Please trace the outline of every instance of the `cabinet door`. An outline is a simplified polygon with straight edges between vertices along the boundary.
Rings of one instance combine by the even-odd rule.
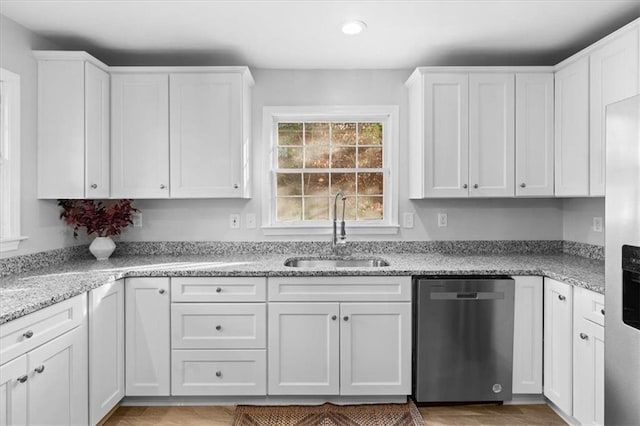
[[[339,391],[339,305],[335,303],[270,303],[268,313],[269,340],[268,345],[268,395],[337,395]]]
[[[26,425],[27,421],[27,388],[28,384],[27,365],[27,357],[24,355],[0,366],[0,426],[13,426]]]
[[[554,122],[555,132],[555,196],[588,196],[589,192],[589,60],[585,57],[556,72],[555,77],[555,106],[554,110],[555,118]]]
[[[559,407],[565,414],[572,415],[572,290],[571,286],[554,280],[545,278],[544,315],[544,395]]]
[[[111,79],[112,93],[111,123],[112,143],[111,174],[112,198],[167,198],[169,194],[169,107],[168,103],[169,91],[167,74],[113,74]]]
[[[341,322],[340,395],[406,395],[411,393],[411,303],[343,303],[340,308]]]
[[[612,40],[593,52],[590,56],[590,196],[605,196],[605,107],[610,104],[638,94],[638,76],[640,71],[639,67],[638,26]]]
[[[171,197],[193,198],[204,197],[241,197],[243,160],[242,121],[242,75],[235,73],[219,73],[217,74],[170,74],[170,149]]]
[[[125,293],[126,327],[125,331],[126,349],[126,396],[170,395],[170,313],[169,278],[128,278],[125,283]]]
[[[554,93],[552,72],[542,74],[516,74],[516,111],[515,120],[516,142],[515,179],[517,196],[553,196],[554,183],[553,179],[554,173],[553,153],[554,149],[553,132],[553,99]]]
[[[512,388],[514,394],[542,394],[543,322],[543,278],[535,276],[515,277],[514,318],[513,370],[513,381]]]
[[[422,166],[425,182],[424,197],[429,198],[460,197],[468,197],[468,158],[469,154],[468,137],[468,124],[469,82],[467,74],[425,74],[424,78],[424,117],[416,117],[424,120],[424,157]]]
[[[40,425],[82,425],[88,423],[88,400],[87,329],[83,325],[35,349],[27,354],[27,362],[29,371],[28,402],[27,413],[29,424]]]
[[[469,74],[469,180],[470,184],[469,193],[470,197],[511,197],[515,196],[514,185],[514,158],[515,144],[514,121],[515,99],[514,74]]]
[[[85,103],[84,107],[85,131],[85,160],[84,164],[85,174],[84,184],[85,188],[85,197],[93,199],[98,198],[109,198],[110,192],[110,144],[109,131],[110,123],[109,118],[110,84],[109,74],[90,63],[85,63]]]
[[[573,400],[573,415],[582,425],[604,425],[604,327],[596,324],[584,318],[576,318],[576,323],[574,329],[574,360],[573,387],[574,391]]]
[[[91,424],[96,424],[125,396],[124,343],[124,280],[119,280],[112,283],[104,285],[89,292],[89,390],[90,402],[89,411]]]

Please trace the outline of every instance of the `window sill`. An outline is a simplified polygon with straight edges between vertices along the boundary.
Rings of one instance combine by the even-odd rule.
[[[21,242],[29,238],[25,236],[18,236],[20,237],[16,237],[10,238],[0,241],[0,252],[14,251],[18,249]]]
[[[286,226],[280,225],[275,225],[271,226],[262,226],[263,233],[268,236],[289,235],[331,235],[333,230],[331,225],[290,225]],[[394,235],[399,233],[399,225],[363,225],[361,226],[346,226],[347,236],[351,235]]]

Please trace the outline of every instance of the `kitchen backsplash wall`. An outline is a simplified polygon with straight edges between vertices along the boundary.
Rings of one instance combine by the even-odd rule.
[[[605,211],[605,198],[577,198],[575,199],[565,199],[562,204],[563,230],[563,240],[599,245],[604,247],[604,235],[606,231],[604,227]],[[596,232],[593,227],[593,217],[602,218],[602,232]]]
[[[0,14],[0,66],[20,75],[21,85],[21,234],[29,239],[21,242],[19,250],[1,253],[0,257],[7,257],[76,245],[81,241],[75,241],[65,225],[58,218],[59,210],[54,200],[44,201],[36,199],[36,162],[37,135],[36,131],[37,115],[37,63],[32,53],[32,49],[58,49],[59,47]]]

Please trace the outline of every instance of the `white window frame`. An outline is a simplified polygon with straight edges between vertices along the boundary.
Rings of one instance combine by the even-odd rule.
[[[0,116],[0,163],[0,252],[17,250],[21,241],[27,238],[20,235],[20,204],[21,200],[20,183],[20,75],[0,67],[1,98]]]
[[[399,109],[397,105],[389,105],[373,106],[264,106],[263,111],[263,141],[264,175],[263,188],[262,229],[265,235],[326,235],[332,233],[332,209],[330,209],[330,221],[281,223],[276,222],[275,170],[277,166],[277,131],[279,122],[337,122],[381,122],[383,125],[384,219],[379,221],[346,221],[347,233],[355,235],[382,235],[397,234],[399,229],[398,220],[398,163],[399,129]]]

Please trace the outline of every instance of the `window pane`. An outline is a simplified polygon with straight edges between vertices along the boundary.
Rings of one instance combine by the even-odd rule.
[[[338,192],[342,192],[347,195],[355,195],[355,185],[356,173],[331,173],[331,194],[334,195]]]
[[[340,147],[338,148],[333,148],[332,152],[331,167],[334,168],[355,168],[356,160],[356,151],[355,147]]]
[[[329,196],[329,174],[325,173],[304,173],[304,191],[303,195],[307,196],[310,195],[320,195]]]
[[[329,220],[329,198],[322,197],[320,198],[305,198],[304,205],[304,220]]]
[[[302,153],[303,148],[285,147],[278,147],[278,168],[302,168]]]
[[[356,145],[356,123],[332,123],[331,126],[332,134],[332,138],[331,143],[335,145]]]
[[[303,134],[303,123],[278,123],[278,145],[303,145],[303,140],[302,136]]]
[[[305,145],[329,145],[329,123],[305,123]]]
[[[382,168],[383,164],[382,151],[382,147],[360,147],[358,150],[358,167],[363,168]]]
[[[382,145],[382,123],[359,123],[359,136],[358,145]]]
[[[329,146],[327,145],[325,146],[310,146],[305,147],[305,168],[329,168]]]
[[[383,195],[383,173],[358,173],[358,194],[369,195]]]
[[[298,221],[302,220],[302,198],[295,197],[293,198],[288,198],[278,197],[276,203],[277,201],[277,221]]]
[[[277,176],[277,196],[298,195],[302,195],[302,173],[278,173]]]
[[[379,197],[357,197],[357,202],[358,220],[379,220],[383,218],[383,197],[379,196]]]

